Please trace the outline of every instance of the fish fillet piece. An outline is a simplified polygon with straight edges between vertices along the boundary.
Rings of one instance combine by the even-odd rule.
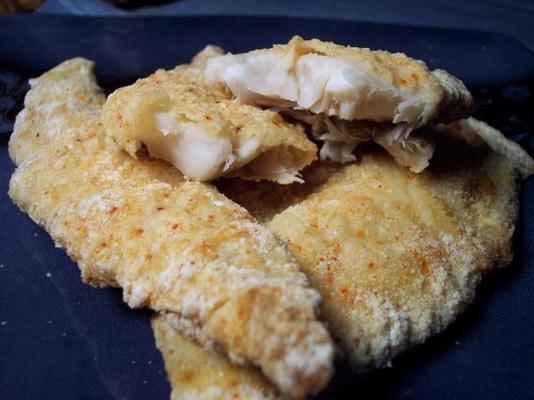
[[[396,354],[423,341],[430,336],[444,329],[473,299],[476,287],[484,272],[508,264],[512,257],[511,242],[518,211],[517,172],[509,161],[492,151],[473,128],[475,123],[463,121],[458,123],[433,129],[429,133],[436,144],[436,154],[429,168],[421,174],[409,173],[376,149],[361,149],[360,162],[345,166],[328,164],[322,173],[326,183],[314,183],[310,175],[321,175],[322,161],[304,171],[309,193],[302,197],[302,185],[283,188],[280,195],[268,185],[262,194],[261,183],[225,181],[219,183],[220,189],[229,197],[242,204],[286,241],[305,272],[323,297],[322,314],[353,365],[359,368],[386,366]],[[276,198],[284,199],[285,209],[281,211]],[[291,188],[296,191],[291,204]]]
[[[159,70],[152,75],[129,86],[121,88],[109,96],[103,111],[102,118],[106,133],[111,140],[134,156],[145,146],[151,156],[168,161],[187,177],[206,182],[227,174],[255,180],[266,179],[285,184],[300,180],[299,171],[316,159],[317,146],[308,139],[303,129],[288,122],[275,112],[241,104],[233,100],[231,94],[220,85],[207,85],[203,83],[202,70],[193,66],[183,65],[169,71]],[[201,63],[203,55],[198,55],[195,65]]]
[[[255,400],[280,399],[284,398],[268,380],[257,370],[253,368],[234,365],[229,360],[213,350],[201,348],[192,340],[176,332],[165,316],[157,315],[151,320],[156,340],[156,344],[163,356],[168,379],[171,384],[171,400],[215,400],[246,399]]]
[[[326,384],[332,373],[333,347],[327,330],[317,319],[320,297],[309,283],[285,245],[268,230],[254,220],[247,211],[222,195],[210,184],[185,180],[173,167],[162,161],[131,157],[123,151],[107,151],[98,141],[100,132],[99,111],[104,99],[94,81],[91,62],[81,59],[68,60],[34,81],[25,103],[25,108],[18,117],[10,143],[10,154],[18,166],[10,181],[9,195],[20,208],[47,230],[58,246],[63,247],[79,265],[83,281],[98,286],[120,286],[123,290],[123,297],[130,307],[146,306],[166,314],[174,329],[190,337],[205,346],[216,348],[236,363],[257,365],[284,392],[296,397],[317,391]],[[54,106],[46,107],[47,100],[53,102]]]
[[[412,59],[403,54],[344,46],[316,39],[308,40],[295,36],[288,44],[276,45],[270,49],[257,50],[238,55],[228,54],[207,59],[205,70],[206,82],[223,82],[241,102],[271,107],[287,112],[295,118],[312,125],[312,134],[325,142],[321,151],[321,157],[343,162],[352,161],[351,153],[358,144],[346,136],[354,133],[358,124],[346,131],[341,121],[374,121],[389,133],[389,141],[399,141],[403,143],[414,129],[439,122],[451,122],[467,116],[473,111],[473,99],[461,81],[442,70],[430,71],[422,61]],[[415,172],[421,172],[420,162],[408,165]],[[367,136],[367,140],[374,140],[364,130],[356,136]],[[340,128],[344,134],[338,135]]]

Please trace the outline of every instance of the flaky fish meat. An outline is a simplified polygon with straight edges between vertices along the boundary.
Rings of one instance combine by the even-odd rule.
[[[508,264],[512,257],[511,243],[518,212],[518,173],[525,177],[534,173],[534,162],[523,150],[508,141],[496,154],[485,141],[495,144],[505,139],[494,129],[479,121],[469,120],[445,126],[439,126],[428,132],[436,143],[436,153],[429,168],[421,174],[414,174],[400,167],[376,148],[361,149],[360,162],[344,166],[319,162],[304,172],[307,189],[293,185],[277,190],[271,185],[233,180],[220,182],[219,187],[227,196],[242,204],[287,242],[302,268],[323,297],[322,314],[352,364],[358,369],[385,366],[400,352],[424,341],[450,324],[474,297],[476,288],[485,272]]]
[[[209,184],[187,180],[166,162],[140,157],[134,158],[122,151],[108,151],[98,139],[101,133],[100,112],[105,99],[95,82],[91,61],[74,59],[65,62],[31,82],[23,111],[18,115],[9,145],[10,156],[17,166],[10,182],[9,194],[13,201],[36,222],[47,230],[58,246],[63,247],[80,268],[83,281],[98,286],[117,286],[122,288],[124,300],[132,307],[147,306],[165,316],[174,329],[206,347],[215,348],[236,363],[256,365],[284,393],[297,397],[318,391],[327,383],[332,373],[333,347],[328,332],[317,318],[320,298],[284,244],[270,231],[255,221],[245,209],[226,198]]]
[[[431,124],[452,122],[470,115],[473,108],[473,99],[461,81],[442,70],[430,71],[422,61],[412,59],[403,54],[344,46],[318,40],[304,40],[296,35],[288,44],[241,54],[229,54],[213,57],[206,61],[205,78],[208,83],[224,83],[241,102],[274,108],[310,125],[315,136],[324,141],[320,157],[343,162],[353,161],[353,149],[363,141],[374,140],[375,135],[384,136],[378,143],[390,152],[392,142],[398,141],[403,145],[392,149],[397,153],[404,150],[404,142],[409,141],[412,130]],[[421,158],[429,159],[432,154],[432,143],[408,147],[406,159],[417,158],[414,162],[403,162],[415,172],[419,172],[429,163],[421,162]],[[375,133],[359,129],[361,121],[372,122],[379,127]]]
[[[317,146],[308,139],[303,129],[286,121],[276,112],[242,104],[232,100],[232,94],[221,85],[205,85],[202,75],[202,69],[196,66],[209,49],[196,57],[192,65],[181,65],[169,71],[161,70],[129,86],[121,88],[110,95],[104,107],[102,119],[106,134],[110,141],[121,147],[135,157],[144,145],[151,156],[168,161],[187,177],[202,181],[209,181],[222,176],[238,176],[242,178],[256,180],[269,180],[284,184],[300,180],[298,172],[317,158]]]

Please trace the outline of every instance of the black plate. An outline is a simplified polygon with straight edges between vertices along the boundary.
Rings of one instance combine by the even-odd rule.
[[[187,60],[207,43],[215,43],[235,52],[287,41],[294,34],[331,40],[342,43],[404,52],[426,61],[432,67],[445,68],[462,78],[474,92],[479,104],[478,113],[532,150],[534,56],[521,45],[506,37],[482,32],[434,29],[292,18],[96,18],[53,16],[14,16],[0,18],[0,309],[0,399],[167,399],[169,394],[161,357],[155,348],[147,312],[130,310],[122,303],[120,290],[96,289],[81,283],[77,266],[60,250],[55,248],[49,236],[12,204],[6,193],[13,167],[7,155],[7,135],[27,87],[25,78],[36,75],[69,57],[84,56],[97,61],[97,75],[104,86],[110,88],[147,74],[159,67],[170,67]],[[445,332],[396,360],[391,368],[360,377],[341,372],[324,396],[333,398],[486,399],[534,399],[534,269],[534,182],[531,178],[523,187],[521,225],[516,240],[516,258],[512,265],[487,277],[478,294],[476,302]]]

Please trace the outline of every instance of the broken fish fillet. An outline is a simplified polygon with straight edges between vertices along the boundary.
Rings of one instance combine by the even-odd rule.
[[[151,319],[157,346],[163,356],[168,379],[171,385],[171,400],[221,400],[238,399],[271,400],[284,398],[260,372],[253,368],[233,365],[227,358],[212,350],[199,347],[194,341],[177,333],[168,321],[166,316],[156,315]]]
[[[63,247],[78,264],[84,281],[97,286],[118,286],[122,288],[124,300],[132,307],[146,306],[170,316],[174,329],[187,335],[203,345],[216,348],[239,364],[254,364],[285,393],[297,397],[321,390],[332,374],[333,347],[327,331],[317,319],[320,298],[283,244],[267,229],[255,222],[248,212],[222,195],[211,185],[186,180],[166,163],[141,157],[135,159],[121,151],[111,152],[101,147],[97,137],[101,129],[99,114],[104,98],[94,80],[91,61],[74,59],[65,62],[32,82],[23,110],[17,118],[8,150],[17,167],[10,181],[9,195],[20,208],[47,230],[58,246]]]
[[[229,197],[242,204],[286,241],[307,275],[323,297],[322,313],[354,367],[366,368],[386,365],[396,354],[423,341],[430,336],[444,329],[473,299],[476,287],[484,272],[508,264],[512,259],[511,242],[518,211],[517,173],[512,166],[518,156],[508,160],[493,152],[479,135],[476,121],[464,121],[448,126],[440,126],[430,132],[437,145],[436,154],[429,169],[418,176],[404,170],[379,152],[367,150],[361,156],[361,162],[346,166],[317,163],[304,172],[310,194],[302,196],[302,185],[297,186],[292,206],[289,194],[295,185],[280,188],[280,194],[269,184],[262,194],[262,183],[230,181],[219,182],[219,188]],[[327,179],[325,183],[313,183],[315,175]],[[285,210],[278,210],[280,197],[286,204]],[[274,217],[271,208],[277,210]]]
[[[343,162],[352,161],[351,153],[359,143],[345,137],[353,133],[357,126],[347,131],[341,127],[329,129],[333,126],[340,125],[337,121],[372,121],[383,126],[389,135],[388,141],[407,141],[412,130],[430,124],[451,122],[470,115],[473,108],[473,99],[461,81],[442,70],[429,71],[423,62],[411,59],[403,54],[343,46],[314,39],[308,41],[296,36],[287,44],[236,55],[230,54],[209,58],[204,69],[207,83],[224,83],[241,102],[275,108],[315,127],[311,132],[318,138],[325,141],[320,157]],[[367,136],[367,140],[374,140],[373,136],[363,131],[356,136]],[[419,163],[414,163],[413,171],[420,172]],[[329,124],[321,123],[325,118]],[[340,129],[344,134],[338,135]]]
[[[345,120],[367,120],[379,122],[407,123],[419,128],[431,122],[450,122],[464,117],[467,110],[472,107],[472,98],[461,82],[443,71],[429,71],[423,62],[411,59],[404,54],[343,46],[317,39],[306,40],[296,36],[287,44],[236,55],[230,54],[213,57],[207,60],[205,74],[207,82],[224,82],[242,102],[247,103],[296,108],[338,117]]]
[[[193,66],[183,65],[169,71],[161,70],[148,77],[137,81],[133,85],[121,88],[109,96],[103,111],[102,118],[107,136],[134,157],[144,144],[151,156],[168,161],[187,177],[202,181],[207,181],[227,175],[256,180],[265,179],[284,184],[300,181],[299,171],[316,159],[317,148],[313,142],[309,141],[302,129],[284,120],[277,113],[232,101],[232,95],[220,85],[205,86],[202,76],[202,70]],[[196,65],[202,58],[202,52],[197,58]]]

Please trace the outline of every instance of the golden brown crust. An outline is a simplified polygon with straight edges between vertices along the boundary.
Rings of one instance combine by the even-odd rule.
[[[45,228],[56,242],[79,264],[84,281],[98,286],[109,285],[122,287],[124,300],[132,307],[146,306],[174,316],[174,327],[206,346],[214,346],[238,362],[255,364],[285,392],[298,396],[318,390],[326,384],[332,372],[332,345],[327,331],[317,319],[319,296],[312,288],[284,244],[268,230],[254,221],[247,211],[222,195],[211,185],[186,181],[164,162],[129,157],[126,153],[105,151],[98,143],[97,136],[101,128],[98,117],[103,98],[98,92],[90,71],[92,65],[83,59],[65,62],[35,81],[27,98],[25,110],[19,115],[10,145],[11,155],[18,165],[10,183],[9,195],[34,220]],[[54,107],[47,107],[46,99],[59,92],[66,93]]]

